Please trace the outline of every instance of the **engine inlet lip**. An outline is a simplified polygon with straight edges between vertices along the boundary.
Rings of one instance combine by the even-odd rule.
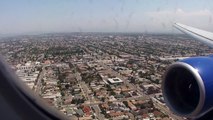
[[[198,70],[194,68],[190,65],[186,63],[181,62],[177,62],[173,64],[169,66],[169,67],[165,73],[163,77],[162,86],[162,90],[163,96],[165,100],[166,105],[176,114],[180,116],[192,118],[196,118],[199,117],[199,113],[200,114],[202,109],[204,105],[205,97],[205,89],[203,81],[201,77],[198,72]],[[198,104],[195,109],[195,111],[194,109],[191,113],[185,114],[181,113],[173,107],[169,101],[165,91],[165,88],[166,76],[170,70],[174,69],[176,67],[182,67],[188,70],[189,70],[189,72],[193,75],[195,79],[198,84],[200,96]]]

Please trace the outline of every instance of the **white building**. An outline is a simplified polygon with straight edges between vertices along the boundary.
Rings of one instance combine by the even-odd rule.
[[[108,78],[108,80],[106,80],[110,83],[108,84],[116,84],[123,83],[123,80],[119,79],[121,78],[114,77],[116,78]]]

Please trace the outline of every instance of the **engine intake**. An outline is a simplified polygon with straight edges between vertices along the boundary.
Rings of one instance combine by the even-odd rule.
[[[213,58],[211,57],[193,57],[195,58],[190,58],[182,60],[171,65],[168,69],[164,75],[164,77],[162,83],[162,89],[164,98],[167,105],[173,112],[180,116],[191,118],[197,118],[201,116],[211,110],[213,105]]]

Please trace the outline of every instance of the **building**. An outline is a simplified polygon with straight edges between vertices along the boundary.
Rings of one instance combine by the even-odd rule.
[[[123,79],[122,81],[120,78],[114,77],[116,78],[108,78],[108,80],[107,80],[109,84],[118,84],[123,83]]]

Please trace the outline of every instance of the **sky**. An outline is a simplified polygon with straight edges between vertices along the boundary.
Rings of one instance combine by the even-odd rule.
[[[213,32],[213,0],[0,0],[0,35],[9,34],[23,34],[40,33],[63,32],[135,32],[158,33],[176,33],[177,31],[172,26],[173,22],[178,22]]]

